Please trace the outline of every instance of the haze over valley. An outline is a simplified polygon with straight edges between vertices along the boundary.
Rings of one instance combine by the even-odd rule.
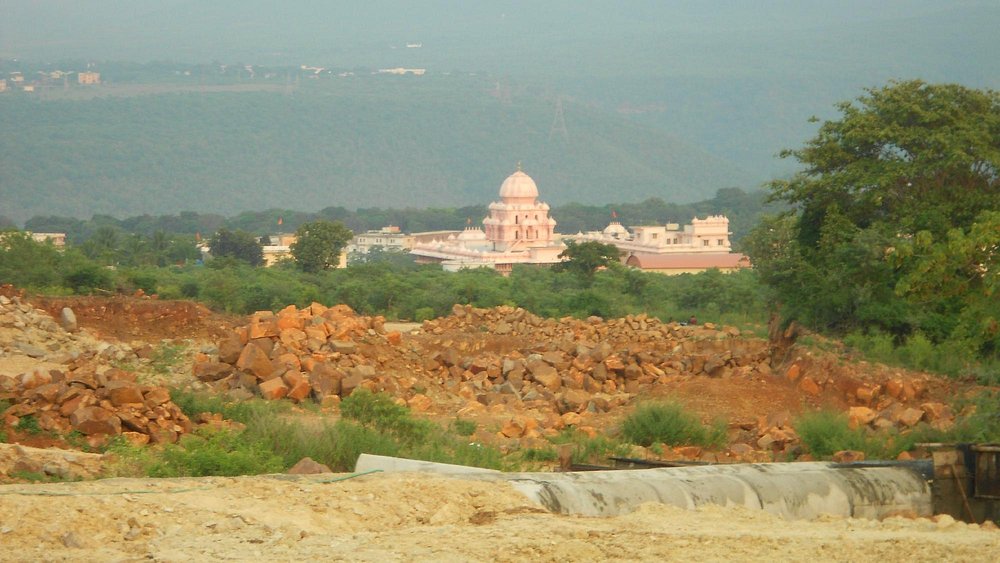
[[[538,182],[543,199],[554,204],[637,202],[653,196],[678,204],[707,199],[723,188],[755,189],[794,170],[793,163],[775,157],[780,150],[799,146],[816,130],[810,116],[830,117],[836,104],[893,79],[919,78],[991,89],[1000,86],[999,6],[994,2],[769,2],[752,7],[736,2],[413,2],[385,1],[346,6],[292,4],[278,9],[265,2],[130,2],[32,2],[6,1],[0,24],[0,74],[18,73],[39,85],[31,94],[12,87],[0,95],[0,214],[20,224],[35,215],[164,214],[186,209],[227,214],[270,208],[457,206],[485,204],[519,160]],[[101,85],[83,87],[53,71],[100,71]],[[422,76],[378,73],[380,69],[424,69]]]

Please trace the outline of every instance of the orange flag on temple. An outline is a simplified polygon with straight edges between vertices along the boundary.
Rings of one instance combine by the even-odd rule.
[[[611,217],[614,218],[612,219],[617,218],[617,214],[615,210],[612,210],[611,213]]]
[[[278,225],[282,225],[283,223],[283,217],[279,217],[277,223]]]

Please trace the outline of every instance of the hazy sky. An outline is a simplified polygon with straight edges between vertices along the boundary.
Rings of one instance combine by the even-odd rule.
[[[630,1],[508,0],[481,1],[451,0],[375,0],[360,2],[225,0],[0,0],[0,57],[42,60],[81,58],[144,61],[163,60],[190,62],[239,59],[251,63],[297,63],[308,58],[324,65],[336,61],[348,66],[378,63],[387,51],[414,40],[436,50],[440,61],[468,62],[459,53],[508,52],[514,58],[527,52],[543,52],[549,42],[593,40],[630,40],[650,36],[710,36],[751,32],[764,34],[917,18],[961,8],[998,8],[997,0],[941,1],[917,0],[804,0],[722,1],[634,0]]]

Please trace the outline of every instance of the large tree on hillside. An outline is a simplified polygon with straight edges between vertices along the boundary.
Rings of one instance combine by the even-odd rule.
[[[803,170],[791,179],[772,182],[772,199],[790,203],[794,210],[785,216],[762,222],[746,241],[745,249],[787,315],[815,327],[839,330],[878,327],[902,336],[919,329],[938,341],[961,338],[983,354],[996,353],[1000,339],[995,279],[1000,241],[996,215],[988,212],[1000,209],[1000,94],[951,84],[937,85],[908,80],[869,90],[855,102],[838,104],[842,117],[822,124],[817,135],[802,148],[782,153],[801,162]]]
[[[342,223],[318,220],[301,225],[296,231],[296,241],[291,246],[291,252],[296,262],[303,271],[315,273],[319,271],[336,267],[339,263],[342,251],[353,238],[353,232],[345,227]]]

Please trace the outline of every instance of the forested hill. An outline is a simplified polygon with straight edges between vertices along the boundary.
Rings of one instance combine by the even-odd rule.
[[[330,206],[430,207],[484,204],[495,199],[500,184],[520,161],[539,186],[542,199],[551,203],[639,202],[651,196],[682,203],[708,198],[719,189],[741,185],[747,176],[736,167],[658,129],[569,100],[562,101],[563,122],[556,122],[556,101],[539,94],[491,95],[491,84],[479,77],[441,75],[418,77],[361,76],[303,83],[286,91],[151,94],[78,100],[39,99],[16,95],[0,97],[0,213],[20,223],[34,215],[89,216],[96,213],[117,216],[172,213],[184,210],[226,214],[274,207],[312,211]]]

